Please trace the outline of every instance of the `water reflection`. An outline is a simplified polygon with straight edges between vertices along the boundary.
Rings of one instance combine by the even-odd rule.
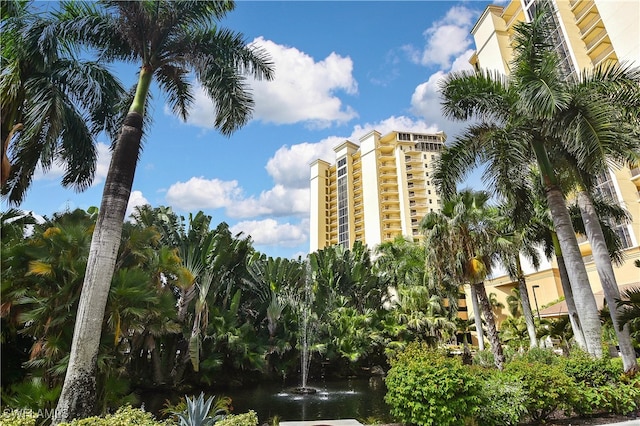
[[[320,384],[309,384],[316,387],[318,391],[314,394],[302,395],[293,393],[293,388],[287,389],[278,384],[263,384],[250,389],[229,390],[223,394],[232,397],[234,412],[239,413],[245,412],[251,409],[257,412],[261,422],[265,422],[276,415],[281,421],[301,420],[342,419],[350,418],[363,419],[374,417],[383,420],[389,420],[389,411],[384,401],[384,397],[386,390],[383,384],[375,382],[380,378],[371,379],[357,379],[335,382],[324,382]]]

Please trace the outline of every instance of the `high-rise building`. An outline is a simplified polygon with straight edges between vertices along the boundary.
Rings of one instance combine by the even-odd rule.
[[[335,163],[331,164],[319,159],[311,163],[310,252],[338,244],[352,248],[354,241],[360,241],[372,249],[382,242],[389,241],[400,235],[418,240],[422,237],[419,227],[420,220],[429,212],[440,210],[441,200],[432,181],[433,165],[444,145],[446,137],[444,133],[422,133],[393,131],[383,136],[375,130],[360,138],[359,145],[347,140],[335,147]]]
[[[551,40],[562,61],[562,72],[568,79],[577,76],[583,71],[611,61],[627,62],[640,67],[640,1],[594,0],[514,0],[504,6],[489,5],[472,29],[476,50],[469,62],[477,69],[494,70],[509,75],[512,56],[511,40],[515,23],[530,20],[536,7],[544,3],[549,4],[553,12]],[[619,165],[598,177],[598,190],[623,206],[632,215],[630,223],[614,225],[624,245],[626,262],[615,269],[617,281],[621,288],[640,284],[640,270],[633,265],[635,259],[640,259],[640,167],[636,165]],[[556,266],[552,264],[549,268],[528,275],[530,292],[538,289],[537,297],[540,307],[562,296],[559,274]],[[602,289],[591,255],[591,248],[584,237],[581,248],[593,290],[597,295]],[[508,277],[501,277],[488,284],[488,291],[495,293],[502,302],[515,285]]]

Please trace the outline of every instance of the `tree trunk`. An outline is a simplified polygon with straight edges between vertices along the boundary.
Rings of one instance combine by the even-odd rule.
[[[478,342],[478,348],[481,352],[485,349],[484,342],[484,335],[482,326],[482,322],[480,308],[478,302],[478,297],[476,289],[474,285],[470,285],[471,293],[472,305],[474,312],[474,317]]]
[[[558,265],[562,288],[567,306],[569,320],[571,324],[574,335],[574,339],[582,351],[587,351],[586,343],[584,337],[577,312],[565,263],[558,242],[556,249],[556,260]],[[554,233],[554,240],[558,240]]]
[[[62,391],[54,416],[53,424],[69,422],[73,419],[87,417],[94,414],[96,387],[96,364],[105,309],[121,237],[123,222],[130,194],[140,148],[143,118],[139,113],[129,112],[126,118],[113,154],[106,180],[98,219],[93,234],[82,291],[77,313],[69,362]]]
[[[496,326],[494,317],[486,290],[483,282],[474,284],[483,312],[487,326],[487,332],[492,352],[494,356],[494,361],[496,366],[499,370],[503,370],[505,359]]]
[[[579,320],[586,344],[587,351],[592,355],[598,358],[603,357],[600,321],[596,303],[588,278],[586,270],[567,208],[563,193],[558,185],[554,169],[549,159],[546,149],[542,140],[536,138],[531,145],[534,151],[539,168],[547,202],[559,244],[565,259],[569,279],[573,294]]]
[[[564,258],[568,275],[579,320],[583,333],[587,349],[590,354],[598,358],[603,357],[601,333],[601,326],[595,298],[589,282],[584,263],[582,258],[563,194],[559,187],[553,185],[545,187],[547,200],[558,239]]]
[[[519,257],[517,258],[518,268],[518,285],[523,313],[527,327],[527,331],[530,339],[530,348],[538,347],[538,341],[537,339],[535,325],[530,303],[526,281],[520,263]]]
[[[631,339],[628,324],[621,328],[619,326],[618,316],[621,312],[621,308],[617,307],[616,299],[620,299],[620,295],[608,250],[606,244],[604,235],[596,212],[589,194],[584,191],[579,191],[577,196],[578,204],[585,227],[587,237],[590,243],[594,261],[602,286],[606,301],[609,308],[612,321],[616,334],[622,357],[624,372],[634,372],[638,370],[638,365]]]

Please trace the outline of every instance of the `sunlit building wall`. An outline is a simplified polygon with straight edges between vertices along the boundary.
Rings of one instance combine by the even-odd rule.
[[[310,232],[310,252],[326,247],[339,244],[350,249],[355,241],[360,241],[373,249],[382,242],[389,241],[400,235],[416,240],[423,238],[419,228],[420,221],[428,212],[439,211],[442,203],[432,180],[434,163],[443,147],[446,138],[444,133],[391,132],[385,135],[373,131],[360,138],[359,145],[347,140],[334,148],[335,161],[331,164],[323,160],[317,160],[311,163],[310,189],[311,193]]]
[[[590,0],[547,0],[554,9],[553,32],[552,41],[562,60],[562,70],[566,76],[573,77],[584,71],[608,62],[617,61],[640,66],[640,1]],[[492,70],[509,75],[512,55],[511,40],[514,24],[530,20],[536,7],[541,4],[541,0],[514,0],[504,6],[491,5],[485,9],[472,30],[477,50],[469,60],[476,69]],[[635,284],[640,285],[640,270],[634,267],[633,261],[640,258],[640,165],[620,165],[599,177],[599,191],[615,200],[629,212],[632,218],[630,223],[616,226],[616,230],[621,238],[625,247],[626,263],[614,269],[619,286],[624,287]],[[529,286],[529,296],[533,304],[534,299],[533,288],[534,284],[539,307],[558,299],[562,294],[557,267],[553,265],[528,276],[534,283]],[[591,257],[591,250],[587,238],[581,237],[581,249],[594,293],[601,291],[601,284]],[[496,294],[498,300],[506,305],[506,298],[516,285],[507,277],[500,277],[488,284],[488,291]]]

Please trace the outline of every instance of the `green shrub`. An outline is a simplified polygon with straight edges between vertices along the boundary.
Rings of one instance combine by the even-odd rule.
[[[35,426],[38,418],[38,413],[30,410],[15,409],[17,410],[6,410],[0,414],[0,425],[7,426]]]
[[[506,366],[505,371],[521,383],[526,394],[526,400],[525,405],[528,416],[537,423],[543,423],[556,408],[570,409],[573,405],[575,397],[575,381],[565,374],[561,366],[556,364],[550,365],[536,362],[530,363],[520,359],[512,362]]]
[[[483,426],[514,426],[519,424],[526,414],[527,410],[525,403],[526,403],[527,396],[523,386],[517,379],[509,374],[495,370],[490,374],[486,375],[482,385],[481,403],[482,409],[478,411],[477,419],[479,424]]]
[[[132,408],[131,406],[126,406],[118,409],[114,414],[110,414],[104,417],[91,417],[83,419],[74,420],[70,423],[61,423],[60,426],[128,426],[132,425],[145,426],[169,425],[173,423],[157,421],[152,414],[139,409]]]
[[[495,367],[494,357],[492,352],[489,350],[483,350],[481,351],[477,351],[473,358],[473,364],[482,367],[486,368],[490,368]]]
[[[19,383],[12,384],[7,392],[2,395],[3,402],[7,407],[24,409],[25,408],[35,411],[49,410],[55,408],[61,390],[61,386],[50,387],[41,377],[30,377]]]
[[[549,348],[545,348],[533,347],[522,353],[518,354],[514,357],[514,360],[520,360],[531,363],[539,363],[547,365],[552,365],[558,363],[561,358],[553,352],[553,349]]]
[[[577,350],[572,352],[570,356],[562,360],[563,368],[567,375],[573,378],[576,382],[585,384],[586,386],[595,387],[618,382],[623,372],[622,365],[614,363],[612,359],[597,359],[582,351]]]
[[[606,411],[612,413],[625,415],[640,409],[640,377],[637,376],[627,382],[620,382],[616,385],[608,386],[604,386],[600,388],[601,392],[607,397],[607,404]]]
[[[258,418],[256,413],[252,409],[249,412],[237,415],[229,415],[222,420],[221,420],[214,424],[217,426],[257,426],[258,422]]]
[[[463,424],[466,418],[473,417],[480,401],[480,383],[478,378],[456,358],[448,358],[445,354],[432,350],[424,344],[410,344],[404,351],[391,360],[391,366],[386,379],[387,392],[385,400],[391,409],[391,414],[403,423],[417,425],[437,425],[442,426]]]

